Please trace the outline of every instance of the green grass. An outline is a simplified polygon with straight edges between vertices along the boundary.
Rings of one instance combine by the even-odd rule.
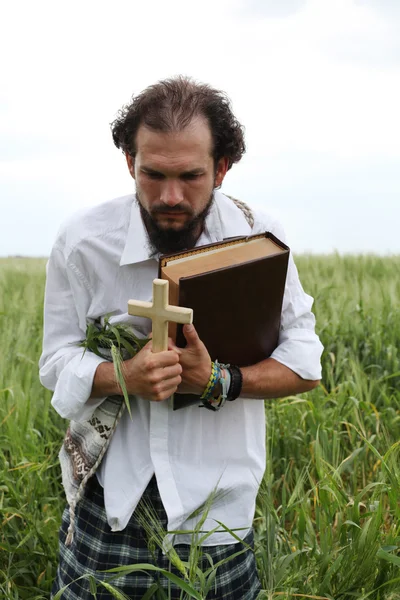
[[[326,349],[323,359],[323,385],[309,394],[268,402],[266,406],[268,466],[258,500],[255,521],[258,565],[265,598],[288,600],[301,597],[316,597],[346,600],[400,600],[400,477],[399,454],[400,424],[400,257],[380,258],[374,256],[344,257],[331,255],[320,257],[298,257],[297,262],[304,288],[314,297],[318,331]],[[41,349],[43,291],[46,261],[37,259],[0,259],[0,599],[47,599],[57,563],[57,535],[64,502],[57,456],[66,425],[50,406],[51,394],[39,384],[37,364]]]

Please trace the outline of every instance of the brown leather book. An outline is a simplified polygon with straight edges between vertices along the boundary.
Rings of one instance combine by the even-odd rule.
[[[270,356],[278,343],[282,304],[290,249],[270,233],[235,238],[177,253],[160,256],[159,278],[169,280],[169,302],[173,305],[193,308],[193,322],[200,337],[206,346],[212,359],[242,367],[254,364]],[[187,394],[175,394],[173,404],[174,410],[200,401],[198,396]],[[187,344],[181,326],[170,323],[169,334],[181,348]]]

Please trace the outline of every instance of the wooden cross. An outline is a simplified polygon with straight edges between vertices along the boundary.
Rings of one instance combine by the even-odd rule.
[[[174,306],[168,304],[169,284],[168,280],[154,279],[153,284],[153,302],[148,302],[133,300],[128,301],[128,315],[150,318],[152,321],[152,344],[153,352],[160,352],[168,349],[168,322],[173,322],[183,324],[188,324],[193,322],[193,309]]]

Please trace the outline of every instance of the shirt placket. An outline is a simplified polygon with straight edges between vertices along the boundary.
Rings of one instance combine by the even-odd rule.
[[[184,512],[183,506],[178,491],[171,464],[172,458],[169,451],[169,416],[170,412],[169,401],[166,400],[162,402],[151,402],[150,409],[150,452],[158,487],[163,505],[168,517],[168,525],[169,529],[174,529],[180,526],[180,517]]]

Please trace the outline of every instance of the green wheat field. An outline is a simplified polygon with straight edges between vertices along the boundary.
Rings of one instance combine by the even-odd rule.
[[[350,256],[324,256],[299,256],[296,261],[305,290],[314,296],[318,332],[325,347],[322,385],[308,394],[267,402],[267,471],[259,494],[254,524],[256,536],[256,553],[263,590],[260,598],[285,600],[303,598],[353,600],[400,600],[400,363],[400,257]],[[67,425],[50,406],[51,394],[39,384],[37,364],[41,350],[43,293],[45,274],[45,259],[0,259],[0,598],[10,600],[36,600],[48,598],[57,563],[58,530],[64,505],[57,455]],[[204,574],[192,564],[178,569],[183,598],[205,599],[213,579],[213,566]],[[168,592],[153,589],[154,598],[168,598]],[[192,563],[198,559],[198,549],[193,548]],[[96,577],[91,577],[91,589],[96,590]]]

